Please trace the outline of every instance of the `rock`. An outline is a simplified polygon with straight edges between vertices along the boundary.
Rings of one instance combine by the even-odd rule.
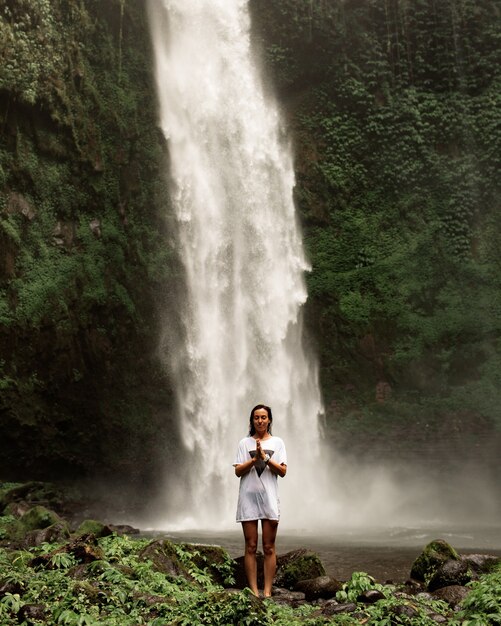
[[[184,550],[192,554],[192,560],[194,564],[202,570],[206,569],[210,575],[214,582],[223,586],[233,584],[236,564],[225,549],[219,546],[196,544],[181,544]]]
[[[23,542],[26,547],[40,546],[44,543],[55,543],[64,541],[68,539],[70,535],[68,524],[64,521],[60,521],[46,528],[29,531],[25,536]]]
[[[85,580],[81,580],[76,582],[74,586],[73,593],[75,596],[79,594],[84,594],[91,603],[97,603],[98,601],[100,590],[97,583],[93,582],[89,582]]]
[[[82,564],[82,563],[70,568],[66,573],[72,578],[79,581],[85,581],[89,574],[87,564]]]
[[[154,606],[157,604],[176,604],[176,599],[172,598],[150,594],[142,592],[134,592],[133,595],[134,600],[138,600],[145,604],[145,605],[149,607]]]
[[[428,590],[432,592],[440,588],[456,585],[463,586],[471,580],[467,561],[450,559],[441,564],[430,579],[428,585]]]
[[[327,599],[334,598],[337,592],[342,589],[342,584],[335,579],[329,576],[319,576],[315,578],[297,581],[293,590],[303,592],[307,601],[315,600],[320,598]]]
[[[11,502],[6,506],[4,511],[4,515],[11,515],[17,518],[22,517],[31,507],[31,505],[24,501],[18,502]]]
[[[41,505],[38,505],[28,510],[19,520],[19,529],[25,533],[32,530],[43,529],[53,525],[63,523],[63,520],[53,511]]]
[[[101,224],[100,220],[96,218],[90,221],[89,226],[91,231],[96,238],[100,238],[101,236]]]
[[[24,501],[29,504],[30,508],[34,505],[41,505],[50,506],[50,509],[59,510],[62,502],[64,498],[61,492],[54,486],[49,483],[34,481],[21,484],[6,490],[0,491],[0,510],[3,510],[9,503],[20,502]]]
[[[293,590],[296,583],[300,580],[304,580],[326,575],[325,569],[317,554],[311,551],[304,549],[299,549],[277,556],[277,569],[274,583],[278,587]],[[244,567],[244,557],[242,556],[235,559],[235,587],[241,589],[247,587],[247,580]],[[262,588],[264,583],[263,574],[264,555],[258,551],[256,556],[257,562],[258,582],[258,588]]]
[[[53,238],[53,242],[55,245],[69,249],[72,247],[74,239],[76,228],[75,224],[72,222],[65,222],[58,219],[52,233]]]
[[[6,207],[7,213],[12,214],[16,213],[21,214],[27,219],[31,221],[35,218],[36,214],[36,210],[30,203],[22,194],[15,192],[11,192],[7,201]]]
[[[182,577],[192,582],[192,578],[185,567],[180,561],[175,550],[173,543],[167,540],[155,540],[150,543],[141,551],[139,556],[143,560],[147,560],[151,561],[155,570],[172,577]]]
[[[245,611],[245,621],[250,624],[264,624],[267,610],[265,602],[251,593],[243,594],[239,591],[231,590],[225,590],[221,591],[217,591],[207,594],[207,604],[216,604],[220,606],[221,615],[224,615],[226,604],[231,604],[235,602],[234,598],[238,593],[241,597],[238,598],[239,606],[242,607],[244,600],[247,604]],[[234,609],[232,609],[230,614],[234,615]],[[244,614],[243,609],[239,615]]]
[[[459,560],[459,554],[444,540],[438,539],[427,544],[421,554],[417,557],[412,566],[410,576],[413,579],[423,582],[430,579],[438,568],[446,561],[450,559]]]
[[[411,619],[418,614],[418,610],[414,607],[408,604],[401,604],[391,609],[391,614],[397,617],[402,617]]]
[[[367,604],[371,604],[376,602],[387,597],[380,590],[374,589],[364,590],[357,598],[357,601]]]
[[[1,598],[8,594],[12,595],[17,594],[22,595],[23,591],[24,591],[23,586],[18,582],[9,581],[0,583],[0,598]]]
[[[405,581],[404,585],[407,592],[414,595],[424,590],[424,586],[421,582],[411,579],[409,579]]]
[[[317,553],[304,549],[300,549],[277,556],[277,571],[275,579],[276,586],[282,587],[293,590],[297,582],[304,580],[311,579],[326,575],[325,569]]]
[[[235,558],[235,562],[234,577],[235,581],[234,586],[238,589],[243,589],[249,586],[245,572],[244,561],[244,556]],[[264,556],[259,550],[256,554],[257,568],[257,582],[258,588],[262,589],[264,585],[264,576],[263,572]],[[279,582],[277,586],[284,587]]]
[[[19,610],[18,614],[17,614],[19,622],[28,624],[37,623],[45,623],[45,613],[46,613],[44,605],[40,604],[24,604]]]
[[[430,613],[429,615],[428,613],[428,617],[437,623],[441,624],[449,621],[448,618],[442,615],[434,613]]]
[[[126,535],[139,534],[140,530],[136,528],[129,525],[123,524],[116,525],[114,524],[108,524],[109,528],[118,535]]]
[[[273,587],[272,592],[272,598],[275,603],[282,605],[287,605],[293,607],[299,606],[305,602],[305,593],[298,591],[290,591],[290,590],[278,587]]]
[[[350,613],[354,612],[357,608],[356,603],[326,603],[322,610],[322,615],[330,616],[342,613]]]
[[[477,578],[480,574],[489,573],[495,565],[501,563],[501,557],[493,555],[477,554],[472,554],[468,555],[462,555],[460,558],[461,561],[466,563],[467,567],[473,574],[473,578]]]
[[[98,537],[103,537],[111,535],[113,531],[109,526],[101,522],[91,519],[87,519],[82,522],[76,531],[76,536],[91,535]]]
[[[71,554],[81,563],[87,564],[96,561],[104,559],[104,554],[101,548],[97,545],[95,536],[91,535],[84,535],[79,537],[68,544],[65,548]]]
[[[442,600],[449,604],[453,609],[459,606],[459,605],[467,596],[471,591],[467,588],[462,586],[456,585],[452,585],[450,586],[441,588],[437,590],[432,593],[432,597],[436,599]]]

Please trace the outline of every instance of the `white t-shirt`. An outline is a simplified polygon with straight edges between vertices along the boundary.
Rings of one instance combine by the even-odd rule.
[[[240,478],[240,484],[236,518],[236,522],[248,521],[262,519],[279,520],[280,516],[277,479],[277,475],[273,473],[263,460],[259,460],[251,470]],[[265,453],[269,454],[274,462],[280,464],[287,464],[286,450],[283,439],[273,436],[268,439],[262,440],[261,445]],[[243,439],[239,442],[234,466],[247,462],[256,454],[256,439],[250,436]]]

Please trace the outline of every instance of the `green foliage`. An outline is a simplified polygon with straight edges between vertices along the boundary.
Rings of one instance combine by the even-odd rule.
[[[469,594],[461,604],[461,610],[455,618],[452,623],[458,626],[480,626],[497,625],[501,624],[501,567],[498,566],[495,571],[484,575],[477,581],[469,583],[471,590]]]
[[[298,0],[252,0],[256,36],[264,46],[278,90],[289,113],[296,143],[297,202],[302,216],[306,247],[313,268],[307,277],[312,324],[320,340],[321,380],[327,405],[343,403],[343,388],[355,388],[358,404],[366,403],[380,380],[392,385],[394,402],[405,401],[417,410],[441,404],[440,412],[455,411],[460,405],[499,425],[499,363],[495,355],[501,338],[499,250],[501,239],[498,216],[501,130],[492,123],[501,113],[500,24],[494,5],[489,1],[457,0],[448,3],[369,0],[364,3],[305,3]]]
[[[175,544],[175,551],[178,557],[194,580],[205,586],[215,579],[220,580],[226,585],[234,584],[234,563],[227,552],[217,547],[212,547],[198,548],[190,544],[181,544]]]
[[[383,591],[384,587],[376,582],[374,578],[364,572],[354,572],[351,577],[350,580],[344,583],[341,590],[336,593],[336,599],[341,602],[356,602],[362,592],[375,589],[373,590]]]
[[[137,420],[157,434],[160,427],[151,420],[151,402],[142,380],[158,379],[159,369],[153,350],[157,329],[156,315],[173,262],[172,251],[165,244],[161,228],[164,206],[168,206],[166,185],[159,182],[165,146],[157,127],[149,46],[143,44],[149,37],[144,3],[133,0],[121,2],[18,0],[0,8],[0,48],[3,52],[0,82],[0,293],[0,389],[4,392],[0,404],[8,417],[4,426],[11,436],[0,441],[1,466],[9,469],[25,465],[24,453],[49,471],[65,464],[78,473],[80,464],[95,467],[96,453],[105,468],[114,465],[118,447],[104,444],[107,437],[116,438],[107,425],[123,417],[120,431],[128,442],[130,463],[148,473],[147,463],[136,463],[133,440],[145,439],[137,428]],[[163,380],[164,399],[169,397],[168,385]],[[32,428],[27,437],[22,428],[28,422]],[[97,399],[90,409],[89,398]]]
[[[366,623],[372,626],[433,626],[438,622],[429,615],[433,612],[436,615],[446,616],[449,612],[449,606],[444,602],[435,600],[428,603],[424,602],[420,599],[410,598],[403,602],[401,598],[390,597],[379,601],[365,610],[368,617]],[[445,623],[451,623],[448,619]]]

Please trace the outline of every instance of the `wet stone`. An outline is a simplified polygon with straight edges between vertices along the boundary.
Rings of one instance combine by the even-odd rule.
[[[363,592],[358,596],[357,601],[367,604],[371,604],[376,602],[382,599],[385,599],[385,595],[380,591],[375,589],[371,589]]]
[[[357,608],[356,603],[341,603],[337,604],[331,603],[327,603],[323,608],[322,613],[323,615],[330,616],[342,613],[350,613],[354,612]]]

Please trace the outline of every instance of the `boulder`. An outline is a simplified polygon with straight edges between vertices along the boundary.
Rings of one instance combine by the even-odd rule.
[[[326,576],[326,571],[317,553],[304,549],[299,549],[277,556],[277,570],[275,580],[276,586],[283,587],[292,590],[299,581],[316,578],[320,576]]]
[[[277,555],[277,568],[274,583],[277,587],[294,590],[296,583],[302,580],[310,579],[326,575],[325,569],[319,557],[316,553],[303,548],[286,553],[282,555]],[[242,556],[235,559],[235,587],[241,589],[248,586],[244,565],[244,557]],[[257,564],[257,579],[258,588],[263,588],[264,582],[263,571],[264,557],[262,553],[258,551],[256,556]]]
[[[53,511],[41,505],[38,505],[28,510],[19,520],[20,523],[25,531],[27,532],[31,530],[43,529],[58,523],[62,522],[61,518]]]
[[[274,602],[281,605],[287,605],[293,607],[297,607],[305,602],[305,593],[298,591],[291,591],[283,588],[277,587],[273,587],[272,592],[272,597]]]
[[[187,544],[182,544],[183,550],[191,554],[192,561],[199,568],[207,571],[215,582],[223,586],[228,586],[234,582],[236,564],[225,549],[219,546],[199,544]]]
[[[497,564],[501,563],[501,557],[493,555],[477,554],[471,554],[469,555],[461,555],[460,560],[466,563],[468,568],[472,574],[472,578],[475,579],[482,574],[489,573]]]
[[[17,616],[20,623],[26,624],[45,623],[46,611],[45,606],[41,604],[24,604],[19,610]]]
[[[3,582],[0,582],[0,598],[1,598],[8,594],[12,595],[17,594],[22,595],[24,589],[23,585],[19,582],[15,581],[7,581]]]
[[[108,526],[112,531],[118,535],[136,535],[140,533],[140,529],[124,524],[108,524]]]
[[[432,592],[438,589],[454,585],[462,586],[471,581],[471,574],[470,574],[467,562],[460,560],[449,559],[441,564],[429,580],[428,585],[428,590]]]
[[[360,593],[358,597],[357,596],[357,601],[366,604],[372,604],[380,600],[385,599],[385,595],[382,591],[375,589],[369,589]]]
[[[445,601],[453,609],[457,608],[460,604],[467,596],[470,592],[470,589],[462,586],[456,585],[452,585],[450,586],[441,588],[437,590],[432,593],[433,598]]]
[[[103,537],[111,535],[113,531],[109,526],[103,523],[92,519],[88,519],[83,521],[75,532],[76,536],[91,535],[98,537]]]
[[[335,579],[329,576],[320,576],[311,579],[299,580],[294,587],[295,591],[303,592],[307,601],[312,601],[320,598],[327,599],[334,598],[337,592],[342,589],[342,584]]]
[[[40,546],[44,543],[59,543],[67,540],[70,536],[69,526],[66,522],[61,521],[42,529],[37,529],[27,532],[23,541],[24,546],[28,548],[29,547]]]
[[[97,544],[96,537],[92,535],[84,535],[71,542],[66,546],[66,550],[74,556],[78,562],[86,564],[101,560],[104,558],[104,554],[101,548]]]
[[[145,561],[150,560],[154,569],[167,575],[176,578],[181,576],[193,583],[192,578],[185,567],[181,562],[178,557],[173,543],[168,540],[154,540],[144,547],[139,555],[141,559]]]
[[[11,192],[8,198],[6,206],[7,213],[12,214],[18,213],[22,215],[31,222],[35,217],[37,213],[36,208],[28,201],[26,197],[19,193],[15,192]]]
[[[326,616],[331,616],[343,613],[351,613],[357,610],[357,605],[354,603],[341,603],[327,602],[322,609],[322,614]]]
[[[395,616],[397,619],[396,623],[399,623],[400,619],[398,618],[411,619],[418,615],[418,610],[413,605],[405,603],[407,604],[401,604],[396,606],[391,609],[391,614]]]
[[[5,507],[4,511],[4,515],[12,515],[13,517],[20,518],[30,509],[32,505],[24,501],[20,501],[18,502],[11,502]]]
[[[245,571],[244,562],[244,556],[235,558],[234,581],[234,586],[238,589],[243,589],[247,587],[248,583]],[[259,550],[256,555],[257,567],[257,582],[258,588],[262,589],[264,585],[264,576],[263,572],[264,556]]]
[[[459,560],[459,554],[444,540],[439,539],[431,542],[425,546],[422,553],[417,557],[412,566],[410,576],[413,579],[423,582],[427,582],[434,574],[439,567],[446,561],[450,559]]]
[[[25,483],[19,484],[2,489],[0,487],[0,511],[3,511],[8,504],[13,503],[27,503],[31,509],[34,505],[41,505],[49,507],[53,510],[59,511],[64,501],[64,497],[62,493],[58,488],[51,484],[38,481],[32,481]]]

